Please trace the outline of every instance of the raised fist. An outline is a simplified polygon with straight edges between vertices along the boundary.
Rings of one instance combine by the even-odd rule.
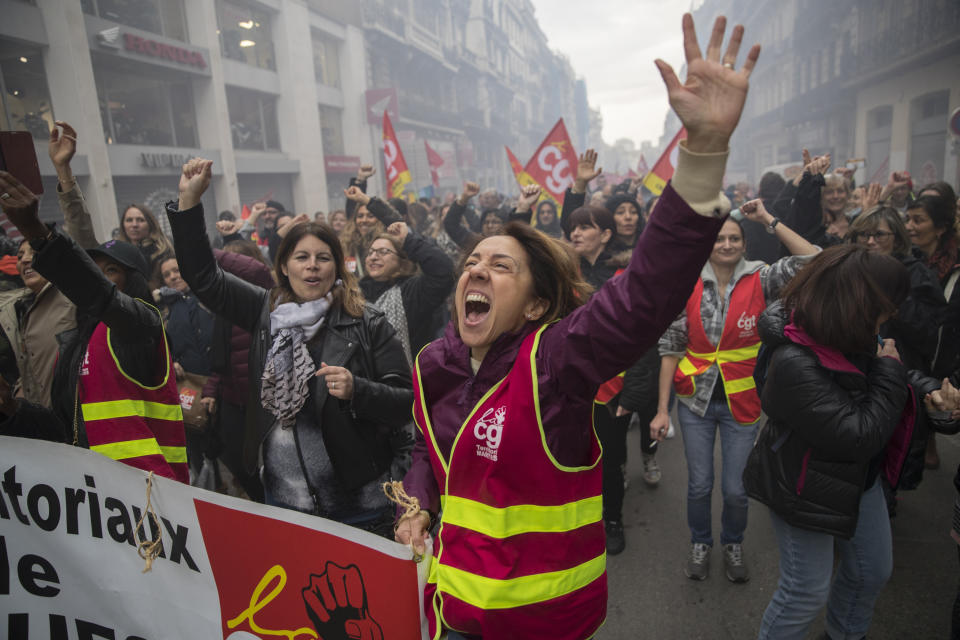
[[[370,616],[362,576],[356,565],[342,567],[328,560],[322,575],[311,574],[309,586],[302,590],[306,611],[316,630],[322,640],[383,640],[383,633],[379,624]]]

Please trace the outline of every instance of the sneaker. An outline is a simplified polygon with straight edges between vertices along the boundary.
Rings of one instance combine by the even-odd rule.
[[[676,431],[671,417],[669,421],[668,428],[666,436],[666,439],[671,439],[675,437]]]
[[[743,559],[742,545],[735,543],[723,545],[724,561],[726,577],[732,582],[737,583],[746,583],[749,579],[748,571]]]
[[[693,543],[691,548],[685,571],[687,577],[694,580],[704,580],[708,577],[709,571],[709,565],[711,546],[701,543]]]
[[[621,521],[609,520],[605,521],[606,541],[606,550],[608,555],[619,555],[625,548],[625,541],[623,525]]]
[[[661,471],[657,462],[654,454],[647,454],[642,454],[644,471],[643,473],[643,477],[646,484],[651,487],[657,487],[661,479]]]

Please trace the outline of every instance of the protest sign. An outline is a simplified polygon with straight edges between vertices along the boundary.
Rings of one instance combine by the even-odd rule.
[[[153,476],[148,500],[158,520],[147,517],[135,532],[148,503],[147,474],[85,449],[27,439],[0,437],[0,613],[0,625],[9,640],[44,638],[138,640],[221,638],[248,640],[282,637],[288,640],[414,640],[425,637],[421,617],[422,586],[409,548],[360,530],[309,515],[208,492],[165,478]],[[148,573],[138,552],[137,541],[161,536],[162,548]]]

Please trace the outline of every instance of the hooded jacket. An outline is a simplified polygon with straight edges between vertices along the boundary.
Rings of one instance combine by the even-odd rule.
[[[894,358],[856,357],[857,366],[837,350],[815,343],[805,332],[789,324],[787,314],[779,303],[768,308],[761,316],[759,327],[764,346],[755,373],[763,410],[770,417],[749,456],[742,480],[749,496],[767,505],[790,525],[850,539],[856,530],[860,497],[874,483],[878,469],[895,485],[906,453],[916,413],[904,366]]]

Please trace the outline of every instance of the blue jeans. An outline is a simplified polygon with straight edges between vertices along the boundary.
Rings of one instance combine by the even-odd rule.
[[[832,640],[861,639],[869,629],[876,599],[892,573],[892,539],[888,513],[880,482],[876,481],[861,497],[857,527],[852,539],[844,540],[825,533],[809,531],[789,525],[772,511],[771,515],[780,550],[780,578],[778,586],[763,616],[759,635],[760,639],[788,640],[805,638],[809,627],[823,606],[827,605],[826,630]],[[837,574],[831,587],[835,540],[839,551]]]
[[[688,525],[691,531],[691,542],[713,545],[711,503],[714,478],[714,450],[716,435],[719,429],[721,446],[723,508],[721,520],[721,544],[742,543],[747,522],[748,500],[742,481],[742,475],[757,434],[757,423],[746,425],[739,424],[732,416],[726,402],[711,401],[704,417],[697,416],[681,402],[678,406],[678,415],[688,470],[687,513]]]

